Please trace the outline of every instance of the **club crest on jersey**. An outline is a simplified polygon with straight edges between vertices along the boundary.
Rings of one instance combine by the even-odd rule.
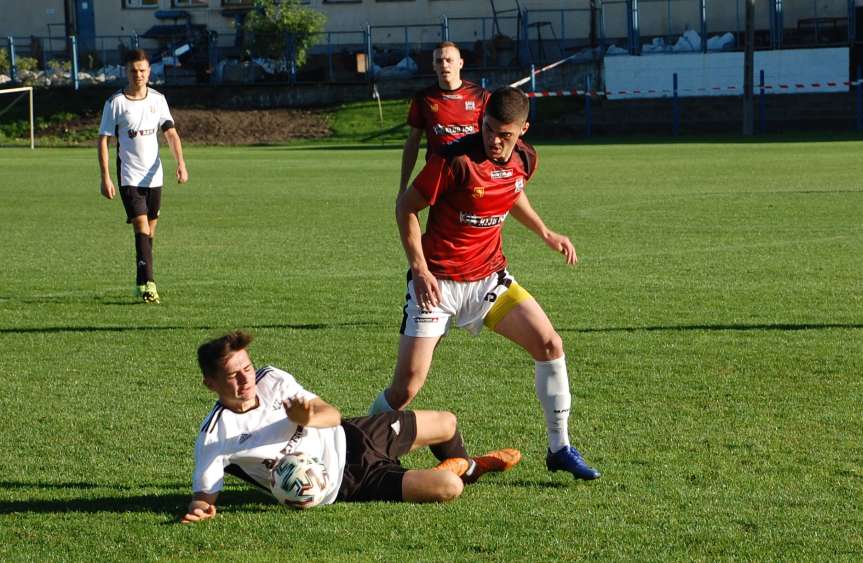
[[[472,190],[472,197],[475,199],[480,199],[484,197],[484,188],[482,187],[474,187]]]
[[[513,176],[513,169],[496,169],[491,171],[490,176],[493,179],[502,179],[509,178]]]
[[[476,109],[476,106],[475,101],[465,101],[465,110],[468,111],[472,111]]]
[[[515,182],[515,193],[519,193],[519,192],[523,191],[525,182],[523,178],[517,178]]]
[[[248,440],[252,435],[251,433],[244,433],[239,436],[238,443],[241,444]]]
[[[434,103],[429,103],[429,107],[432,112],[438,112],[439,107],[438,104]]]

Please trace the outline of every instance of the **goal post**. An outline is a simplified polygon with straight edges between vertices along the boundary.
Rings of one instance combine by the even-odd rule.
[[[22,97],[24,93],[28,93],[29,117],[30,139],[30,148],[35,149],[34,120],[34,108],[33,87],[29,86],[25,86],[23,87],[19,87],[4,89],[0,89],[0,95],[5,94],[21,93]],[[13,100],[12,103],[13,104],[18,100]]]

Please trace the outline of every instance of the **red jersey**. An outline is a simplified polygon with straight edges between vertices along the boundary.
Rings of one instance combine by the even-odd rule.
[[[412,99],[406,122],[412,127],[425,130],[428,142],[427,161],[430,154],[438,152],[445,146],[450,144],[463,136],[479,132],[485,105],[490,95],[488,91],[471,82],[463,81],[461,86],[454,90],[443,90],[436,84],[419,91]]]
[[[440,154],[433,154],[413,183],[413,188],[425,197],[430,206],[426,230],[422,238],[423,251],[430,271],[436,278],[460,281],[476,281],[505,268],[507,263],[502,251],[501,233],[504,221],[537,167],[537,154],[531,146],[519,139],[507,164],[496,164],[485,155],[481,133],[463,138]]]

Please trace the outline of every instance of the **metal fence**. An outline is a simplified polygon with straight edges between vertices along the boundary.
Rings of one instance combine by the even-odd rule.
[[[217,34],[198,25],[155,38],[144,35],[98,36],[82,51],[73,37],[7,37],[4,43],[12,82],[34,82],[38,70],[45,73],[50,84],[70,82],[76,86],[124,79],[121,63],[127,50],[140,47],[152,55],[154,79],[169,83],[344,82],[431,73],[431,49],[443,39],[459,43],[467,70],[529,68],[569,57],[582,62],[594,61],[606,55],[666,53],[742,49],[744,0],[599,0],[594,8],[520,10],[508,16],[443,18],[437,21],[397,25],[366,25],[354,31],[326,31],[316,36],[303,66],[297,67],[294,56],[298,38],[287,35],[279,39],[285,50],[280,57],[260,51],[266,37],[252,37],[239,26],[236,34]],[[759,5],[756,24],[756,48],[773,49],[851,44],[855,35],[855,0],[835,0],[847,3],[845,11],[823,2],[795,3],[795,21],[786,21],[783,0],[773,0]]]

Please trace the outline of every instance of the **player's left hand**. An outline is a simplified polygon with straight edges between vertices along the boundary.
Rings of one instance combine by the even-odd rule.
[[[568,237],[552,232],[544,239],[546,243],[551,249],[564,255],[567,265],[573,265],[577,264],[578,260],[575,247],[574,246]]]
[[[295,396],[282,402],[289,419],[296,424],[304,426],[308,425],[314,413],[314,406],[311,401],[299,396]]]
[[[184,163],[178,164],[176,175],[178,184],[183,184],[187,182],[189,177],[187,170]]]

